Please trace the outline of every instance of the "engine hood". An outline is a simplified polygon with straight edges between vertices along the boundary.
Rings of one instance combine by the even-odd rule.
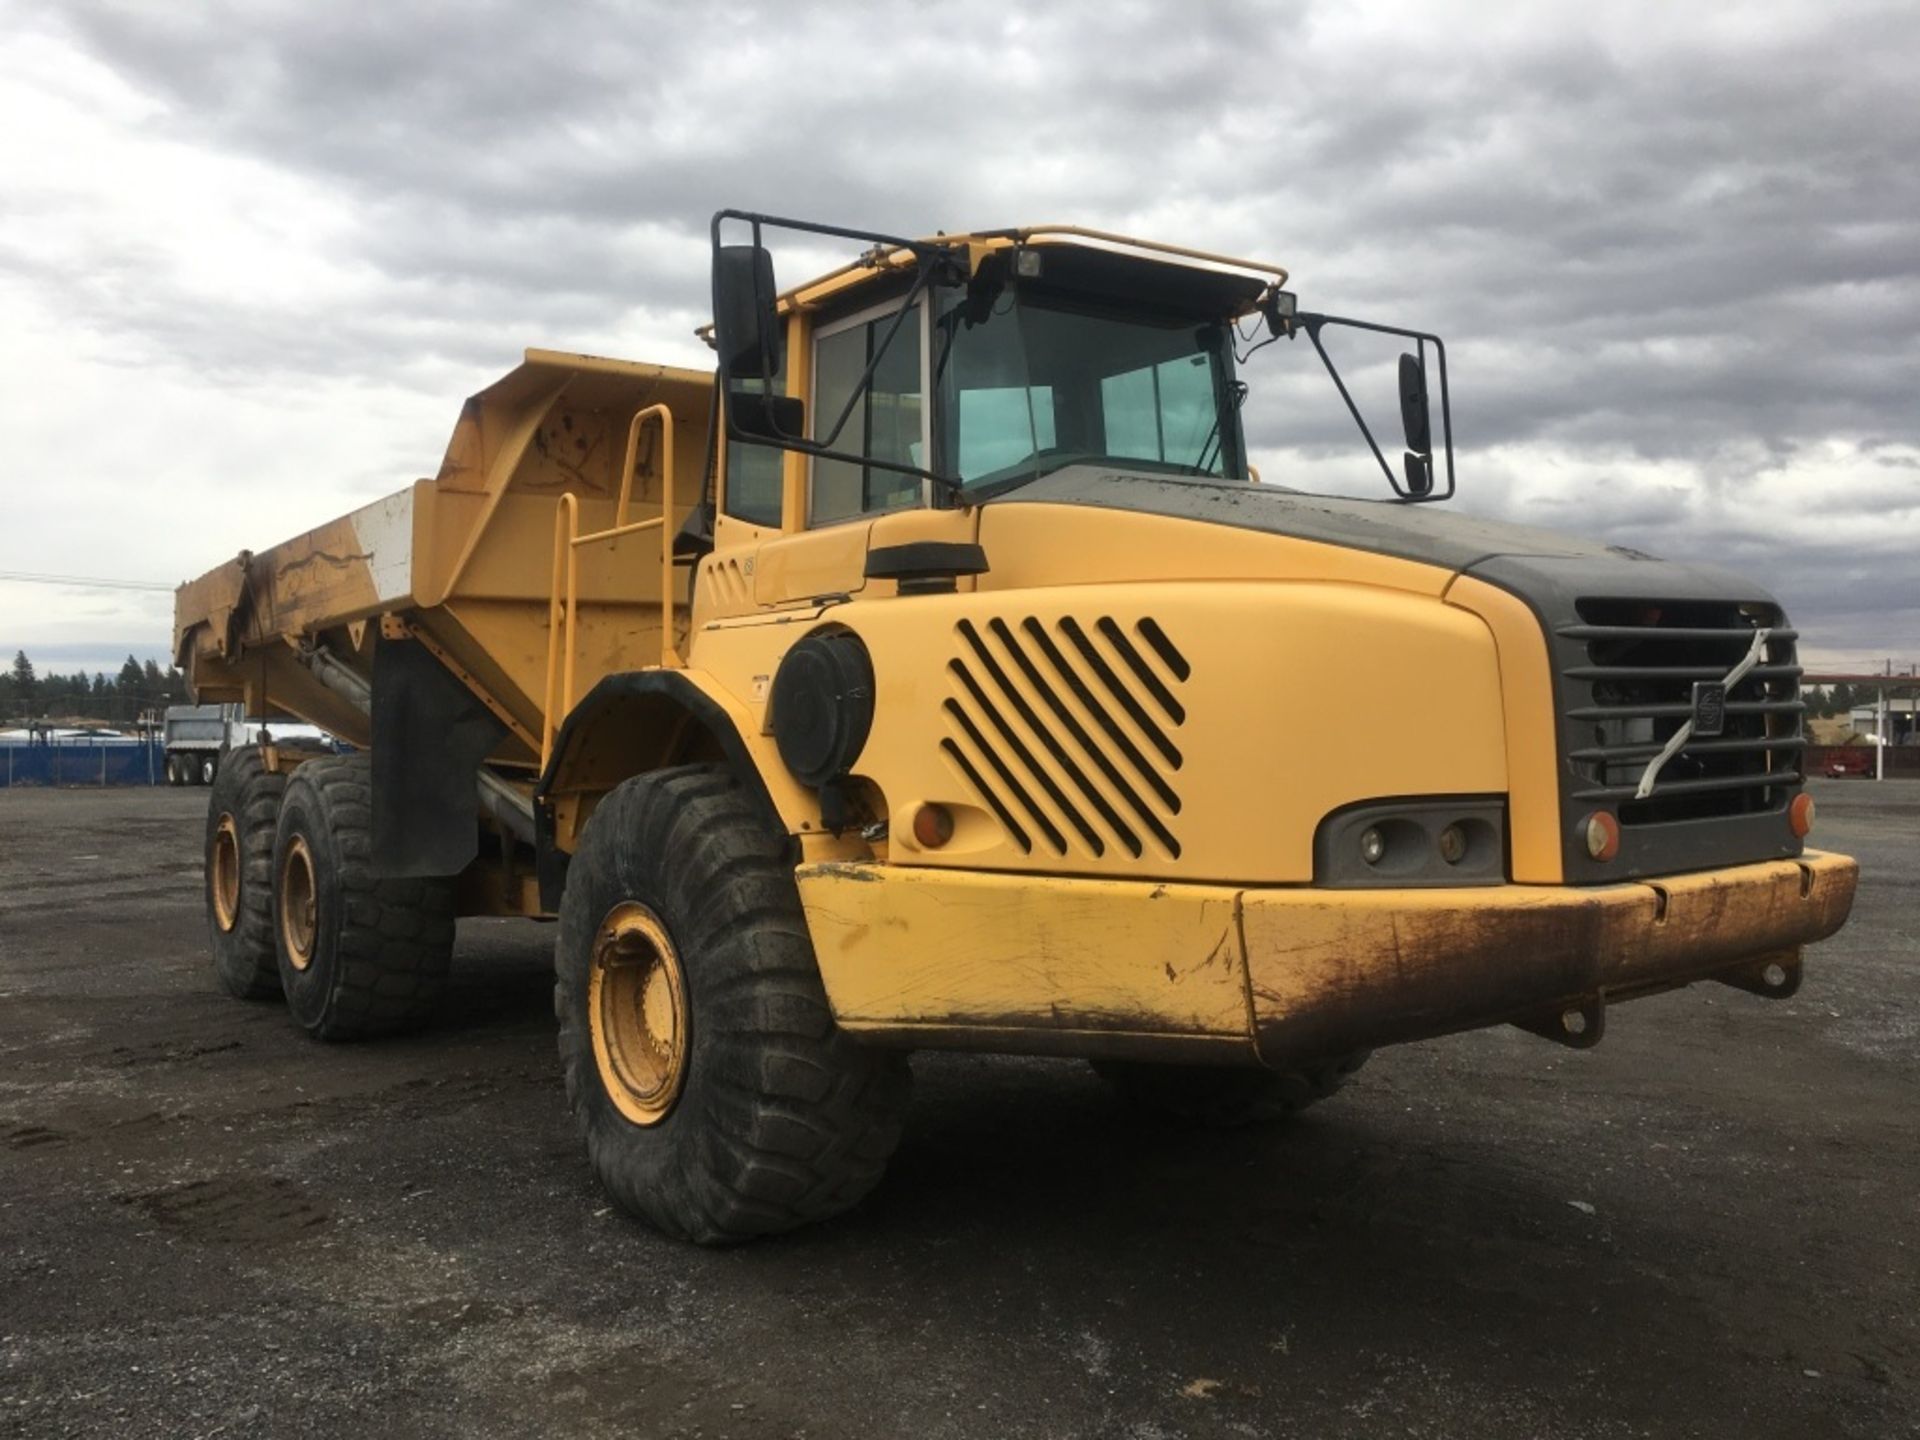
[[[1794,632],[1765,588],[1718,567],[1663,561],[1635,550],[1450,512],[1438,506],[1315,496],[1243,482],[1130,473],[1096,465],[1060,470],[984,506],[980,533],[991,558],[997,509],[1024,513],[1001,533],[1049,534],[1066,558],[1090,551],[1082,566],[1131,565],[1135,574],[1086,574],[1085,579],[1160,578],[1139,571],[1214,569],[1220,578],[1259,578],[1265,549],[1382,557],[1384,567],[1273,556],[1273,578],[1361,582],[1444,597],[1463,576],[1513,595],[1532,613],[1546,648],[1542,655],[1513,628],[1515,696],[1533,706],[1551,693],[1551,718],[1536,707],[1524,722],[1556,729],[1552,815],[1576,816],[1602,805],[1621,809],[1624,835],[1617,858],[1593,860],[1581,835],[1551,819],[1566,881],[1583,884],[1797,856],[1802,848],[1788,824],[1786,806],[1797,772],[1770,782],[1775,756],[1790,764],[1799,740]],[[1763,629],[1766,662],[1728,700],[1745,718],[1705,746],[1681,750],[1649,797],[1635,793],[1648,759],[1677,729],[1700,682],[1727,674],[1748,654]],[[1088,507],[1110,517],[1149,516],[1235,532],[1208,543],[1071,544],[1075,516],[1041,516],[1033,505]],[[1022,546],[1008,546],[1007,586],[1029,583]],[[1428,697],[1466,693],[1450,680],[1426,686]],[[1284,547],[1247,539],[1255,535],[1305,544]],[[1084,530],[1097,536],[1103,527],[1089,514]]]
[[[1549,531],[1466,515],[1437,506],[1317,496],[1245,482],[1127,473],[1102,466],[1065,467],[988,503],[993,506],[1041,503],[1092,506],[1114,511],[1132,511],[1287,536],[1414,561],[1460,572],[1502,556],[1586,562],[1577,568],[1590,572],[1641,567],[1661,572],[1668,584],[1681,571],[1700,582],[1712,579],[1711,589],[1748,589],[1723,572],[1665,562],[1635,550],[1578,539]],[[1645,583],[1662,584],[1643,574]]]

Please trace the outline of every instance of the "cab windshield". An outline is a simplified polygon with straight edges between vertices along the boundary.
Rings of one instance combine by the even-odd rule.
[[[960,299],[939,317],[932,339],[941,460],[976,500],[1075,463],[1111,464],[1178,474],[1241,477],[1245,475],[1238,411],[1239,395],[1224,324],[1187,315],[1105,307],[1032,289],[1007,289],[980,318]]]

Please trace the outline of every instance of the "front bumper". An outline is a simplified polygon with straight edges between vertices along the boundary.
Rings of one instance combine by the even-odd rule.
[[[1351,1051],[1599,1005],[1711,977],[1739,983],[1771,962],[1797,975],[1797,948],[1834,933],[1850,912],[1858,870],[1850,858],[1810,851],[1801,858],[1594,887],[1510,885],[1453,890],[1262,889],[1038,877],[887,865],[828,863],[801,866],[796,876],[822,977],[839,1023],[879,1041],[945,1048],[1292,1065]]]
[[[1494,1024],[1553,1015],[1566,1007],[1628,998],[1706,978],[1742,979],[1775,958],[1791,973],[1799,947],[1834,934],[1849,915],[1857,883],[1857,864],[1845,856],[1808,850],[1801,858],[1593,888],[1510,886],[1474,891],[1340,892],[1244,892],[1243,922],[1253,1023],[1262,1060],[1275,1065]]]

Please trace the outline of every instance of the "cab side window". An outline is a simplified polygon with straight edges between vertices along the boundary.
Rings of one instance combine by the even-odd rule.
[[[730,439],[726,446],[726,465],[723,504],[724,514],[758,525],[779,528],[783,518],[783,480],[785,452],[770,446],[758,445]],[[762,388],[761,382],[756,379],[732,382],[736,390],[756,392]],[[783,389],[785,373],[784,356],[781,370],[774,375],[773,389],[777,392]]]
[[[918,467],[927,464],[922,366],[923,306],[916,305],[907,315],[875,371],[871,388],[856,404],[830,447],[843,453]],[[819,525],[919,504],[923,490],[919,477],[852,461],[815,458],[812,463],[810,524]],[[830,328],[816,339],[810,423],[814,436],[824,440],[893,323],[893,311],[885,309],[877,316]]]

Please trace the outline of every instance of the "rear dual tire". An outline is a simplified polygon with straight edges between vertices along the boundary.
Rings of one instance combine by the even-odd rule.
[[[294,1019],[313,1037],[329,1041],[367,1038],[415,1029],[432,1016],[444,990],[455,932],[455,893],[450,878],[377,878],[371,867],[372,778],[368,754],[312,759],[298,767],[284,786],[272,851],[274,918],[272,937],[278,981]]]
[[[784,838],[771,833],[734,779],[723,769],[699,765],[630,778],[599,802],[569,868],[557,939],[555,1004],[567,1094],[597,1177],[619,1206],[672,1236],[708,1244],[731,1243],[823,1220],[851,1208],[876,1185],[897,1142],[911,1087],[906,1057],[864,1046],[836,1027],[812,951]]]
[[[234,750],[214,782],[208,805],[204,844],[204,899],[215,975],[222,988],[238,998],[256,1000],[274,999],[282,993],[274,945],[273,860],[275,829],[287,778],[267,770],[257,746]],[[196,758],[170,761],[176,785],[185,781],[185,764],[199,765]]]

